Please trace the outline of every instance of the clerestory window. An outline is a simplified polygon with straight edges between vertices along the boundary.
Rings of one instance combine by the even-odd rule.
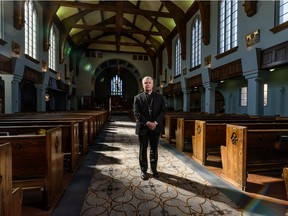
[[[29,0],[25,1],[25,46],[25,54],[26,54],[35,59],[37,59],[37,12],[34,5],[32,0]]]
[[[220,54],[225,52],[237,46],[237,33],[238,13],[238,1],[236,0],[221,0],[219,3],[219,52]]]
[[[49,56],[48,63],[48,67],[53,70],[56,71],[56,36],[55,31],[53,25],[50,30],[50,34],[49,41],[50,45],[48,53],[48,58]]]
[[[175,71],[174,75],[176,76],[181,75],[181,45],[179,37],[176,42],[175,51]]]
[[[200,19],[198,18],[196,18],[193,23],[192,25],[191,40],[191,68],[201,65],[201,48],[202,28],[202,23]]]

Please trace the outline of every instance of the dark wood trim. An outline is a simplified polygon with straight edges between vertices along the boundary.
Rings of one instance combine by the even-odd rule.
[[[269,30],[274,33],[274,34],[279,32],[283,30],[288,28],[288,21],[286,22],[285,22]]]
[[[172,84],[173,83],[169,83],[168,86],[164,87],[163,90],[163,95],[169,95],[173,94],[182,93],[182,91],[181,82],[179,82]]]
[[[200,65],[193,67],[189,69],[189,72],[191,72],[195,70],[200,68],[202,66]]]
[[[187,79],[186,83],[186,87],[189,88],[197,87],[202,85],[202,75],[200,74],[195,76],[188,78],[190,79]]]
[[[5,45],[7,42],[2,39],[0,39],[0,45]]]
[[[13,74],[12,67],[12,59],[0,54],[0,71],[3,71],[10,74]]]
[[[25,58],[37,64],[40,64],[40,61],[37,60],[27,54],[25,54]]]
[[[261,64],[261,69],[267,69],[271,68],[280,67],[288,64],[288,41],[283,43],[282,43],[272,47],[266,49],[261,51]]]
[[[232,53],[236,52],[238,50],[238,46],[235,47],[227,51],[216,56],[215,57],[217,60],[231,54]]]
[[[211,70],[210,73],[210,79],[212,82],[216,82],[222,80],[229,79],[235,77],[240,76],[243,74],[242,67],[241,59],[237,59],[239,60],[234,61]]]
[[[42,79],[42,73],[38,71],[27,66],[25,66],[23,75],[23,79],[29,81],[34,82],[32,83],[42,84],[43,80]]]
[[[57,74],[57,71],[53,70],[54,69],[49,68],[49,71],[55,74]]]

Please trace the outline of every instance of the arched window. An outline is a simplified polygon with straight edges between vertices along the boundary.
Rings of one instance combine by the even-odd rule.
[[[180,39],[178,38],[176,42],[175,51],[175,71],[174,75],[176,76],[181,75],[181,48]]]
[[[117,95],[122,96],[123,92],[122,91],[122,81],[118,75],[114,76],[111,80],[111,95]]]
[[[192,68],[197,66],[200,65],[201,65],[201,46],[202,30],[201,32],[202,27],[202,23],[200,19],[196,18],[193,23],[192,25],[191,36],[191,66]]]
[[[55,71],[56,71],[56,41],[55,41],[56,39],[54,27],[52,26],[50,30],[50,36],[49,40],[50,46],[48,56],[49,54],[49,63],[48,67]]]
[[[237,46],[237,33],[238,13],[238,1],[236,0],[221,0],[219,4],[219,53],[223,53]]]
[[[25,2],[25,53],[35,59],[37,58],[37,13],[32,0],[28,0],[26,1]]]

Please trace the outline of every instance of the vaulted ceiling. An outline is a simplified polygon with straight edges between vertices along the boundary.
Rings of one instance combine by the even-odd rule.
[[[60,1],[57,16],[61,21],[72,40],[77,46],[81,46],[87,49],[93,49],[102,51],[125,52],[130,52],[145,53],[156,52],[169,36],[179,22],[184,20],[185,15],[195,0],[183,1],[136,1]]]
[[[210,5],[209,1],[195,0],[159,0],[111,1],[97,0],[93,1],[79,0],[67,0],[65,1],[40,1],[44,9],[44,29],[48,29],[44,34],[44,49],[48,50],[49,46],[49,30],[53,21],[56,21],[60,27],[61,32],[60,41],[61,51],[60,58],[64,58],[64,48],[67,40],[71,41],[74,47],[78,50],[95,50],[101,52],[128,53],[135,53],[146,54],[151,58],[155,66],[155,57],[161,55],[160,51],[166,48],[168,57],[168,66],[171,65],[172,47],[172,39],[178,33],[181,43],[182,59],[186,59],[186,23],[199,9],[201,15],[203,30],[202,32],[204,44],[209,43],[209,39]]]

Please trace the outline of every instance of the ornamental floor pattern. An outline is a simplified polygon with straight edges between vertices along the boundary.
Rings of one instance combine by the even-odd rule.
[[[83,202],[80,215],[85,216],[108,215],[115,215],[119,216],[124,215],[132,216],[149,215],[175,215],[179,216],[190,215],[231,215],[235,216],[242,215],[248,215],[242,210],[218,188],[211,185],[209,181],[205,179],[195,170],[184,161],[169,151],[163,144],[159,145],[158,170],[161,176],[156,180],[150,172],[148,181],[141,180],[138,159],[138,137],[134,134],[135,128],[135,123],[130,121],[127,117],[116,116],[105,127],[103,139],[98,140],[96,147],[93,150],[98,157],[95,165],[91,164],[89,166],[93,171],[92,178]]]

